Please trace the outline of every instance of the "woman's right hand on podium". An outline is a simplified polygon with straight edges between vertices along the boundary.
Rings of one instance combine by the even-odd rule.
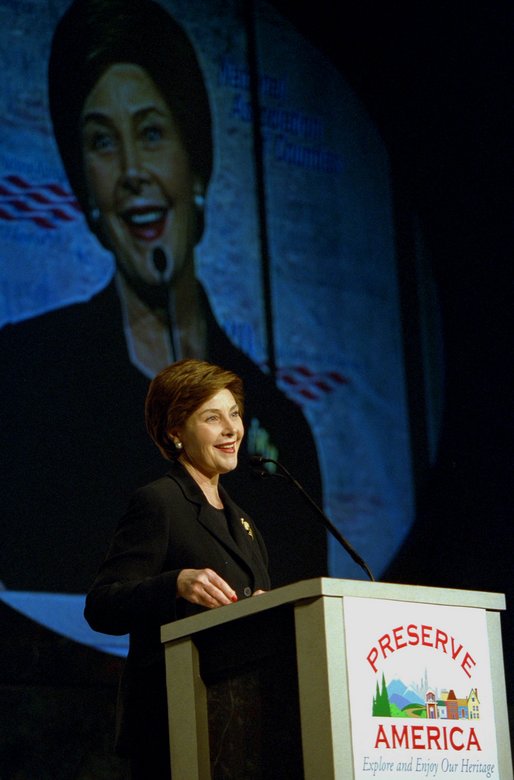
[[[182,569],[177,578],[177,597],[181,597],[190,602],[210,609],[230,604],[237,601],[237,595],[233,588],[212,569]]]

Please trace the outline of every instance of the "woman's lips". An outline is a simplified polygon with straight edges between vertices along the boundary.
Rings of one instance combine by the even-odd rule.
[[[230,454],[235,453],[236,449],[236,445],[235,443],[231,443],[229,444],[219,445],[215,445],[217,449]]]
[[[164,232],[168,210],[166,208],[152,207],[142,208],[130,209],[123,212],[121,216],[131,236],[138,240],[142,240],[150,242],[159,239]]]

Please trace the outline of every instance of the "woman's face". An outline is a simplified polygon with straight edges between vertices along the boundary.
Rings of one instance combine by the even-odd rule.
[[[177,279],[191,254],[194,243],[194,222],[193,193],[195,184],[188,157],[169,107],[153,81],[143,69],[133,64],[115,64],[104,73],[86,99],[81,116],[82,146],[86,180],[92,205],[99,209],[101,233],[114,253],[119,269],[130,282],[158,285],[163,280],[152,259],[155,248],[163,249],[167,262],[163,277],[169,282]]]
[[[244,434],[244,429],[238,406],[231,391],[225,388],[211,397],[189,416],[183,426],[171,434],[183,444],[181,458],[196,471],[208,478],[231,471],[236,468],[239,448]]]

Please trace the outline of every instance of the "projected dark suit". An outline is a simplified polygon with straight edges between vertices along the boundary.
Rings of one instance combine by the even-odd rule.
[[[128,361],[118,298],[112,284],[89,302],[68,307],[2,329],[0,336],[3,371],[0,380],[1,435],[4,458],[1,493],[3,529],[0,551],[0,578],[9,589],[85,592],[105,551],[114,528],[135,488],[163,475],[167,466],[146,433],[142,410],[149,381]],[[261,530],[270,551],[270,566],[274,585],[326,573],[326,533],[299,494],[283,480],[256,480],[247,468],[246,436],[240,452],[240,467],[222,480],[236,501],[248,509]],[[321,482],[315,445],[301,408],[285,397],[259,368],[227,339],[207,306],[208,360],[236,372],[244,381],[247,400],[244,426],[256,419],[278,449],[278,457],[317,499],[321,501]]]

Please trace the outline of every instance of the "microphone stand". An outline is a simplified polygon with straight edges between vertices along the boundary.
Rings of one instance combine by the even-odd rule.
[[[160,277],[162,288],[165,294],[165,309],[167,330],[170,342],[170,347],[172,362],[176,362],[178,358],[178,354],[173,323],[174,318],[171,311],[173,304],[171,297],[169,288],[164,277],[167,266],[167,259],[163,250],[159,246],[153,250],[152,259],[155,267]]]
[[[282,476],[292,483],[315,511],[318,517],[328,530],[342,546],[350,556],[366,573],[371,582],[375,582],[375,579],[369,567],[363,559],[339,531],[322,510],[296,479],[290,473],[285,466],[278,461],[260,456],[253,456],[251,459],[251,465],[257,475],[262,477],[269,476]],[[264,463],[273,463],[280,470],[280,474],[272,474],[261,467]]]

